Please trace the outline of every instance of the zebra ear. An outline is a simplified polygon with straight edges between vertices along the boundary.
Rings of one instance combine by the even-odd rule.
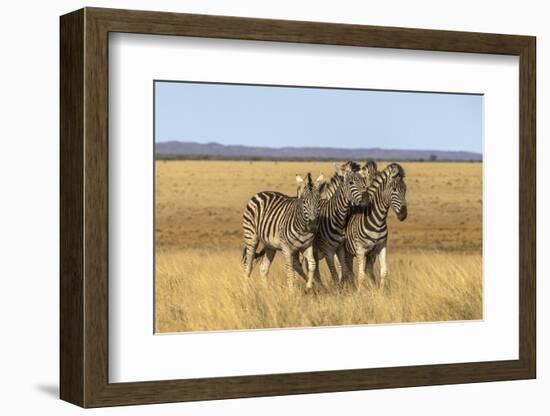
[[[343,165],[336,163],[334,164],[336,173],[339,176],[344,176],[345,174],[345,170],[344,165]]]
[[[325,179],[323,174],[322,172],[316,180],[316,186],[319,190],[323,184],[326,184]]]
[[[325,195],[325,192],[327,188],[327,182],[323,182],[319,185],[318,186],[319,194],[323,196]]]
[[[297,197],[300,198],[305,184],[304,180],[300,175],[296,174],[297,193]]]
[[[316,179],[315,184],[315,188],[318,190],[319,194],[323,195],[327,187],[327,183],[325,180],[323,173],[321,173],[319,177]]]
[[[361,169],[361,173],[366,177],[374,176],[377,173],[378,169],[377,164],[374,160],[370,159],[365,162],[365,163]]]
[[[372,159],[368,159],[365,163],[364,167],[368,169],[373,171],[377,171],[378,169],[378,167],[376,161]]]

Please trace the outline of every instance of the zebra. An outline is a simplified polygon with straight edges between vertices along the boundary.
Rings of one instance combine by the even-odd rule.
[[[344,244],[339,251],[344,276],[353,275],[353,258],[357,259],[358,267],[358,281],[363,282],[367,273],[370,279],[374,281],[373,267],[377,254],[380,261],[380,279],[377,283],[382,288],[388,275],[386,256],[386,246],[388,233],[387,226],[387,217],[390,207],[394,210],[399,220],[404,221],[407,217],[407,212],[405,173],[401,165],[392,162],[385,169],[374,176],[372,184],[367,189],[369,202],[366,206],[353,209],[347,224]]]
[[[365,163],[361,169],[360,174],[364,177],[367,187],[371,185],[375,177],[380,174],[377,164],[373,159],[368,159]],[[366,256],[366,270],[370,275],[371,280],[375,279],[374,278],[374,273],[373,269],[374,265],[377,255],[377,253],[372,253]],[[386,252],[387,240],[383,245],[379,247],[378,253],[383,252],[385,256]]]
[[[327,186],[325,197],[320,204],[319,227],[313,242],[314,257],[317,263],[324,258],[326,259],[333,281],[339,283],[342,279],[341,267],[335,265],[335,258],[337,250],[343,242],[345,235],[345,228],[351,206],[366,204],[366,185],[364,177],[359,172],[359,165],[351,161],[341,165],[336,165],[336,173]],[[315,271],[315,280],[320,281],[319,267]]]
[[[355,161],[349,161],[341,165],[335,165],[336,173],[325,188],[321,203],[321,210],[319,231],[314,241],[314,252],[317,263],[325,257],[333,282],[342,283],[342,271],[338,248],[342,244],[345,233],[345,227],[348,219],[351,206],[356,205],[365,205],[368,199],[365,191],[370,184],[377,171],[377,163],[373,160],[368,160],[361,168]],[[338,198],[329,202],[342,187],[343,190]],[[316,268],[315,280],[320,281],[319,268]],[[357,191],[364,192],[363,196],[357,195]]]
[[[253,196],[246,206],[243,216],[244,247],[242,259],[245,277],[249,278],[252,270],[254,258],[259,256],[255,252],[260,241],[264,247],[264,254],[260,268],[261,277],[267,277],[270,266],[277,250],[282,250],[285,260],[287,277],[289,285],[293,284],[298,266],[298,254],[302,252],[308,263],[308,272],[306,290],[312,289],[316,263],[313,254],[312,244],[318,225],[321,189],[324,185],[323,173],[313,182],[309,172],[304,180],[301,176],[296,175],[297,189],[297,197],[291,197],[278,192],[268,191],[259,193]],[[303,272],[299,274],[305,278]]]
[[[340,165],[335,164],[336,173],[327,184],[323,185],[320,214],[320,221],[318,231],[314,241],[314,255],[315,253],[315,245],[320,246],[321,257],[316,257],[316,264],[322,258],[326,258],[329,265],[333,279],[341,280],[341,270],[338,262],[338,273],[334,267],[334,260],[336,248],[341,244],[344,234],[344,228],[347,218],[350,202],[353,198],[355,204],[360,204],[364,195],[360,194],[365,191],[363,176],[359,176],[360,166],[355,162],[349,161]],[[301,264],[306,259],[299,255],[300,259],[296,270],[302,277],[306,276]],[[263,249],[259,252],[255,253],[254,260],[265,256],[267,250]],[[269,267],[273,259],[269,259],[262,261],[262,269]],[[315,280],[321,283],[318,266],[315,273]],[[330,203],[329,202],[337,192],[341,193]],[[338,208],[339,213],[332,212]],[[318,238],[320,232],[323,237]],[[342,204],[348,205],[343,208]],[[344,189],[340,192],[340,188]]]

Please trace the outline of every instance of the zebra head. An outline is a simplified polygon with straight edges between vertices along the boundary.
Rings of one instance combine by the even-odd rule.
[[[360,172],[360,167],[356,162],[349,161],[341,165],[336,165],[336,174],[339,178],[343,187],[344,193],[347,199],[351,204],[353,206],[365,205],[368,199],[368,196],[366,192],[367,184]]]
[[[367,183],[367,187],[368,185],[369,187],[373,180],[379,172],[378,171],[377,163],[374,160],[370,159],[365,162],[365,163],[361,168],[360,172],[363,177]]]
[[[407,211],[406,192],[407,188],[404,180],[405,176],[405,172],[401,165],[396,163],[392,163],[386,167],[386,169],[388,176],[388,185],[390,204],[400,221],[404,221],[407,217]]]
[[[297,196],[301,204],[302,216],[310,229],[315,229],[317,225],[318,221],[320,206],[320,199],[321,189],[324,184],[324,177],[322,173],[315,182],[312,181],[311,174],[307,173],[305,180],[300,176],[296,174],[296,180],[298,189]]]

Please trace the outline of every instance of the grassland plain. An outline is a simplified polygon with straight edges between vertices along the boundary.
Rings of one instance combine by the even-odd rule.
[[[482,163],[447,163],[439,162],[405,163],[409,217],[401,223],[390,212],[388,249],[389,283],[387,290],[362,288],[339,292],[331,287],[328,271],[323,263],[320,269],[328,290],[306,295],[298,288],[290,291],[286,284],[281,255],[277,256],[267,281],[262,281],[256,268],[248,282],[243,278],[240,263],[242,244],[241,220],[244,207],[252,195],[263,190],[276,190],[293,196],[296,192],[294,175],[309,172],[330,176],[334,171],[334,162],[214,161],[156,161],[156,207],[155,238],[156,242],[155,323],[157,332],[170,332],[270,328],[356,324],[482,319]]]

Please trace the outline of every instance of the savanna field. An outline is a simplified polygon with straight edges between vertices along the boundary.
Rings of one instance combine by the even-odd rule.
[[[252,195],[260,191],[273,190],[296,195],[295,175],[310,172],[316,177],[321,171],[329,178],[334,172],[334,162],[212,161],[156,161],[156,212],[155,235],[156,243],[155,324],[157,332],[172,332],[338,325],[482,319],[482,163],[446,163],[442,162],[402,163],[406,173],[408,217],[404,222],[398,222],[392,210],[389,215],[388,262],[389,274],[387,287],[383,289],[366,287],[337,289],[333,287],[325,262],[321,261],[321,275],[327,289],[305,294],[301,287],[301,279],[292,290],[287,286],[282,255],[278,252],[266,282],[262,280],[256,266],[249,281],[244,280],[241,267],[242,241],[241,225],[243,209]],[[379,169],[383,169],[387,163],[379,162]]]

